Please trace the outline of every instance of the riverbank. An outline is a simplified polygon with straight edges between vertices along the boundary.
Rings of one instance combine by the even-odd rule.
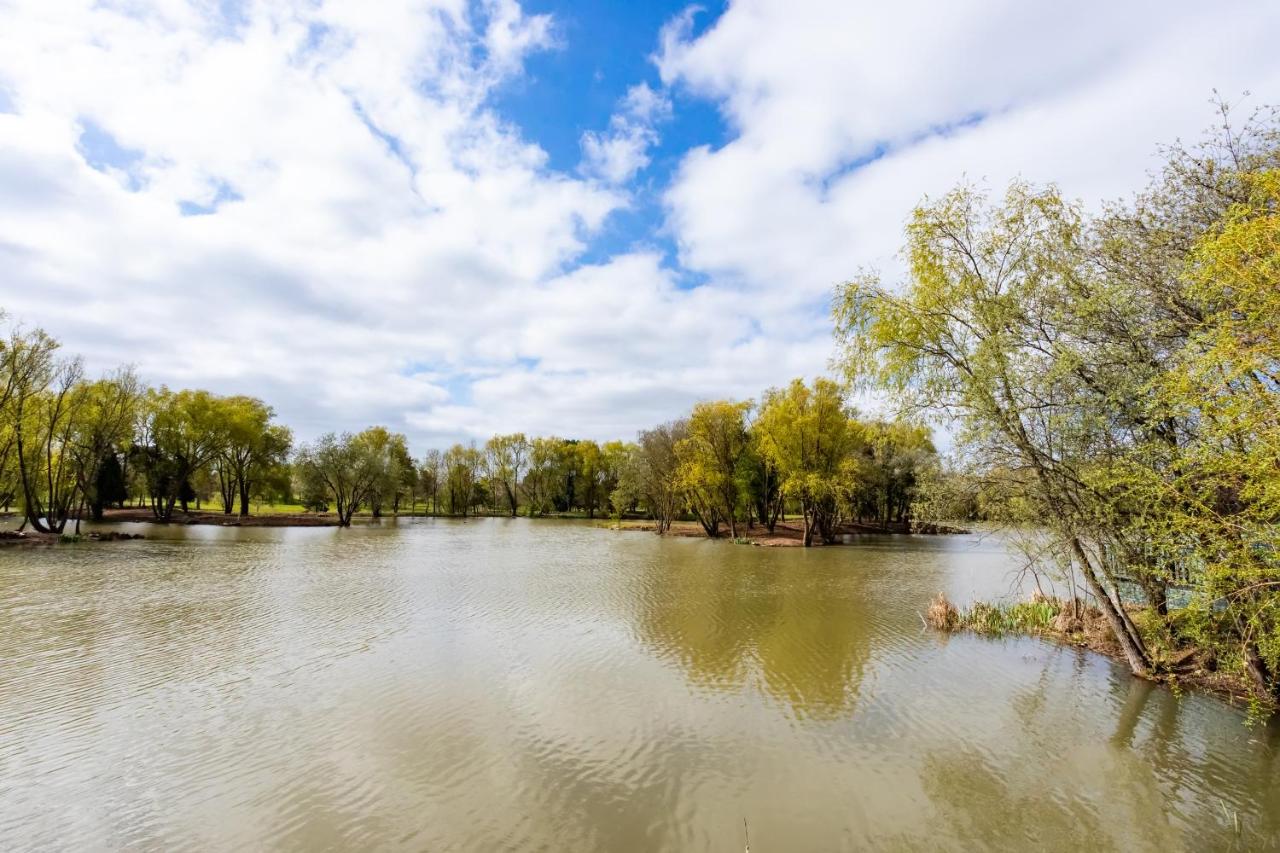
[[[114,523],[148,523],[245,527],[317,527],[338,526],[338,515],[331,513],[291,512],[271,512],[242,516],[214,511],[196,510],[185,513],[176,510],[169,522],[159,521],[147,506],[107,509],[102,521]],[[760,525],[748,529],[744,524],[738,528],[738,542],[766,547],[803,546],[803,527],[798,521],[777,522],[772,534]],[[836,530],[839,538],[870,534],[951,534],[968,533],[964,529],[934,524],[892,524],[885,526],[846,522]],[[597,526],[610,529],[653,532],[657,530],[657,522],[647,519],[625,519],[621,521],[597,518],[593,520]],[[706,539],[706,533],[698,523],[693,521],[675,521],[667,535]],[[536,518],[590,520],[584,515],[552,514]],[[384,515],[383,518],[452,517],[402,513]],[[356,522],[373,520],[370,515],[356,515]],[[468,518],[505,518],[510,516],[476,515]],[[722,528],[720,538],[729,538],[728,528]],[[823,545],[819,537],[814,537],[813,546]]]
[[[80,534],[67,533],[59,534],[44,533],[33,531],[1,530],[0,535],[0,547],[17,547],[46,546],[61,543],[70,543],[84,541],[103,542],[145,539],[144,535],[115,532],[103,532],[97,531]]]
[[[1127,666],[1123,652],[1113,635],[1103,613],[1097,608],[1078,601],[1073,606],[1069,600],[1037,595],[1030,600],[1007,603],[976,602],[966,608],[958,608],[940,592],[922,616],[927,626],[945,633],[970,632],[992,637],[1015,635],[1033,636],[1098,653]],[[1259,694],[1245,675],[1223,670],[1211,652],[1191,646],[1169,650],[1159,662],[1161,672],[1154,680],[1177,690],[1189,689],[1213,695],[1233,705],[1243,705],[1253,713],[1265,715],[1280,710],[1274,699]],[[1140,630],[1148,621],[1145,607],[1126,607]]]
[[[338,525],[337,515],[328,513],[268,513],[245,516],[198,510],[183,513],[177,509],[168,523],[158,519],[148,507],[132,507],[121,509],[107,509],[101,521],[113,523],[164,523],[182,525],[238,526],[253,527],[317,527]]]
[[[802,523],[797,521],[779,521],[771,532],[761,525],[748,527],[744,524],[739,526],[736,542],[763,547],[802,547],[804,532]],[[968,533],[964,529],[935,524],[914,525],[910,522],[885,526],[849,522],[841,525],[836,529],[837,541],[832,545],[851,544],[855,536],[874,534],[926,534],[935,535]],[[600,526],[615,530],[657,532],[657,522],[652,520],[600,521]],[[693,521],[674,521],[665,535],[693,538],[708,538],[703,526]],[[728,539],[730,535],[727,528],[722,528],[717,538]],[[816,547],[825,545],[819,536],[815,536],[811,544]]]

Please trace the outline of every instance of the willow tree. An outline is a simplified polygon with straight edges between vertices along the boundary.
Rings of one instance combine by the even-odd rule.
[[[225,514],[230,515],[234,510],[238,498],[240,516],[249,516],[250,499],[256,487],[276,468],[286,461],[292,446],[292,433],[287,427],[271,423],[275,413],[270,406],[255,398],[238,396],[222,399],[221,404],[225,441],[216,454],[218,480]]]
[[[982,194],[966,186],[916,210],[907,231],[909,274],[900,291],[885,288],[871,275],[845,285],[838,295],[836,318],[844,346],[844,367],[850,380],[891,389],[906,410],[933,409],[957,420],[962,444],[991,464],[1031,472],[1044,517],[1058,538],[1063,559],[1075,562],[1098,601],[1135,674],[1150,674],[1153,665],[1143,640],[1121,606],[1117,578],[1107,576],[1111,565],[1096,527],[1098,504],[1086,482],[1087,468],[1109,450],[1107,412],[1082,405],[1089,391],[1074,369],[1078,363],[1061,345],[1075,333],[1071,294],[1089,289],[1082,276],[1085,226],[1080,213],[1053,188],[1037,189],[1015,182],[999,206],[990,205]]]
[[[637,443],[630,447],[620,467],[617,486],[612,497],[615,507],[620,507],[629,503],[642,503],[655,521],[658,534],[667,533],[679,509],[681,494],[678,479],[679,460],[676,449],[688,433],[688,421],[681,419],[639,432]]]
[[[929,429],[922,424],[900,421],[885,421],[855,422],[849,426],[854,435],[855,456],[850,465],[850,474],[845,481],[845,500],[852,515],[861,520],[872,519],[883,528],[906,522],[914,504],[920,479],[938,462]]]
[[[88,505],[94,520],[102,520],[106,504],[127,499],[119,457],[132,443],[136,421],[143,396],[143,387],[131,368],[121,368],[101,379],[84,385],[74,401],[77,410],[74,417],[75,428],[71,437],[71,451],[82,501]],[[77,530],[81,515],[77,512]]]
[[[526,467],[530,450],[530,445],[523,432],[504,435],[496,435],[486,442],[484,451],[490,478],[493,482],[495,495],[499,493],[505,498],[510,516],[514,518],[518,515],[521,477]]]
[[[1211,646],[1225,667],[1238,659],[1260,689],[1275,693],[1277,596],[1276,413],[1280,406],[1280,349],[1276,343],[1276,170],[1280,168],[1280,134],[1274,121],[1223,132],[1197,149],[1171,148],[1168,163],[1147,191],[1091,220],[1052,189],[1014,183],[999,206],[966,186],[916,210],[907,232],[909,275],[899,288],[887,288],[870,275],[842,287],[835,312],[849,377],[893,392],[903,409],[940,411],[957,421],[961,451],[1018,487],[1023,516],[1042,520],[1065,569],[1081,574],[1135,674],[1150,675],[1177,661],[1153,651],[1152,631],[1163,648],[1189,640]],[[1144,635],[1121,602],[1120,584],[1130,579],[1143,588],[1156,618]],[[1167,615],[1164,592],[1171,582],[1191,587],[1197,622]]]
[[[151,498],[153,512],[157,519],[167,521],[171,519],[176,505],[180,504],[184,513],[191,495],[191,481],[195,474],[209,465],[226,446],[228,435],[224,399],[204,390],[172,391],[163,386],[148,392],[142,407],[140,449]]]
[[[376,471],[376,475],[365,499],[373,518],[381,518],[385,508],[390,505],[393,511],[398,513],[401,496],[408,487],[409,479],[416,478],[415,467],[408,450],[406,437],[402,434],[393,432],[382,426],[373,426],[357,434],[356,439],[363,447]]]
[[[522,485],[526,499],[529,516],[542,515],[553,508],[554,497],[558,492],[560,464],[562,453],[562,440],[554,437],[536,437],[530,443],[527,472]]]
[[[1227,613],[1240,640],[1247,671],[1258,686],[1280,701],[1280,168],[1253,175],[1246,183],[1250,198],[1233,206],[1219,228],[1198,244],[1192,255],[1191,280],[1193,293],[1211,308],[1184,355],[1185,370],[1169,379],[1164,389],[1174,405],[1193,407],[1200,413],[1200,433],[1184,447],[1185,460],[1178,468],[1176,508],[1205,507],[1209,512],[1184,512],[1175,520],[1216,556],[1205,573],[1208,598],[1228,601]]]
[[[58,343],[41,330],[26,333],[15,329],[6,342],[3,352],[5,419],[12,433],[13,447],[25,519],[38,532],[61,533],[74,510],[79,491],[73,441],[81,408],[83,366],[78,359],[58,359]]]
[[[590,440],[579,440],[573,446],[578,502],[586,510],[589,518],[594,518],[596,509],[608,495],[603,489],[605,459],[599,444]]]
[[[459,443],[452,446],[443,456],[448,511],[454,515],[467,516],[472,512],[484,458],[476,447],[463,445]]]
[[[737,538],[738,507],[740,500],[740,465],[750,443],[746,418],[752,407],[750,402],[715,401],[697,403],[688,419],[686,436],[674,446],[678,460],[677,479],[688,506],[709,537],[717,536],[720,522],[728,523],[731,537]]]
[[[839,498],[849,457],[851,412],[842,387],[830,379],[818,378],[811,388],[798,378],[784,389],[773,389],[765,393],[754,427],[760,452],[777,469],[782,494],[800,506],[803,519],[803,545],[811,546],[815,532],[820,534],[825,542],[834,542]]]
[[[1165,557],[1164,563],[1182,562],[1186,578],[1199,588],[1190,608],[1190,629],[1203,644],[1233,638],[1235,649],[1218,647],[1225,663],[1236,656],[1256,688],[1280,702],[1280,324],[1280,168],[1261,168],[1237,176],[1240,196],[1190,250],[1184,278],[1183,302],[1194,306],[1196,317],[1172,359],[1174,364],[1151,385],[1154,396],[1180,427],[1174,441],[1154,442],[1134,455],[1106,481],[1129,505],[1143,508],[1119,520],[1148,540],[1151,552]]]
[[[302,482],[302,491],[306,494],[326,494],[332,499],[340,527],[350,526],[353,516],[368,499],[384,471],[376,446],[367,433],[339,435],[329,432],[310,444],[301,447],[295,457],[295,470]]]

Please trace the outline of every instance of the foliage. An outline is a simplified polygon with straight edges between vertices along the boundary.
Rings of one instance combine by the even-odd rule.
[[[944,485],[933,478],[934,498],[970,485],[971,506],[1013,522],[1033,519],[1052,533],[1051,558],[1069,577],[1082,576],[1135,673],[1158,675],[1182,627],[1169,615],[1167,597],[1172,584],[1191,588],[1201,641],[1215,646],[1223,660],[1236,660],[1262,694],[1280,697],[1280,527],[1280,346],[1276,326],[1280,303],[1277,207],[1280,203],[1280,134],[1273,113],[1234,130],[1225,117],[1222,132],[1196,149],[1170,148],[1168,165],[1145,193],[1092,219],[1053,189],[1014,183],[997,206],[967,185],[918,208],[907,230],[908,278],[900,288],[887,288],[866,274],[840,289],[835,310],[847,377],[891,393],[904,413],[936,412],[956,423],[959,451],[972,461],[972,470]],[[1119,604],[1122,579],[1138,584],[1161,624],[1150,639]]]
[[[804,545],[809,546],[816,530],[828,542],[833,541],[839,498],[844,478],[850,472],[847,464],[851,442],[850,422],[852,413],[847,404],[845,391],[832,380],[819,378],[809,388],[802,380],[795,380],[787,388],[766,391],[756,426],[761,454],[779,472],[781,493],[799,503],[804,522]]]

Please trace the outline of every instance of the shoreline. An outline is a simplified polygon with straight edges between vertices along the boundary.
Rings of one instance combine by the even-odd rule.
[[[83,542],[107,542],[141,540],[147,538],[141,534],[133,534],[110,531],[92,531],[79,534],[65,532],[58,534],[33,531],[2,530],[0,534],[0,547],[34,547],[51,546],[57,544],[71,544]]]
[[[132,507],[123,509],[107,509],[100,523],[142,523],[162,525],[194,525],[232,527],[337,527],[338,521],[335,513],[271,513],[245,516],[205,510],[193,510],[187,513],[176,512],[169,521],[158,520],[148,507]],[[780,520],[771,534],[761,524],[751,528],[741,526],[736,542],[764,547],[780,547],[803,546],[803,526],[797,522]],[[892,524],[886,527],[853,522],[841,525],[836,532],[839,537],[894,534],[909,535],[944,535],[969,533],[967,529],[934,524]],[[648,519],[626,519],[619,521],[606,518],[594,518],[550,514],[536,517],[554,520],[581,520],[609,530],[655,532],[658,523]],[[675,521],[665,535],[687,538],[710,539],[698,523],[693,521]],[[383,519],[406,518],[464,518],[460,516],[400,513],[383,515]],[[510,518],[508,515],[472,515],[465,518]],[[736,541],[729,536],[726,528],[714,540]],[[371,521],[373,517],[357,515],[355,521]],[[825,546],[819,538],[814,538],[813,547]],[[847,544],[837,540],[833,545]]]
[[[921,618],[926,626],[944,634],[970,633],[991,639],[1013,636],[1030,637],[1095,653],[1127,668],[1127,661],[1100,610],[1081,601],[1078,618],[1068,609],[1069,601],[1039,596],[1009,604],[994,604],[980,600],[961,610],[939,592]],[[1251,718],[1258,713],[1264,718],[1280,710],[1280,704],[1270,697],[1259,695],[1243,675],[1218,670],[1214,659],[1206,650],[1188,645],[1161,662],[1161,672],[1146,680],[1166,687],[1175,692],[1190,690],[1213,697],[1234,707],[1242,707]],[[1145,608],[1128,606],[1127,610],[1142,621]]]
[[[337,514],[323,513],[272,513],[244,516],[204,510],[195,510],[185,513],[175,510],[173,517],[167,521],[156,518],[151,509],[147,507],[137,508],[132,507],[123,509],[107,509],[100,523],[146,523],[166,526],[175,525],[231,526],[244,527],[303,527],[338,526]]]
[[[700,525],[693,521],[675,521],[664,535],[682,538],[696,538],[714,541],[726,541],[760,547],[803,547],[803,524],[792,521],[778,521],[772,534],[762,525],[740,527],[736,539],[730,536],[727,529],[722,529],[719,536],[709,537]],[[936,524],[913,525],[906,523],[882,526],[849,521],[836,529],[837,540],[829,545],[816,536],[810,547],[826,547],[856,544],[842,540],[846,537],[869,535],[949,535],[970,533],[967,529]],[[657,521],[645,519],[602,522],[599,526],[617,531],[657,532]]]

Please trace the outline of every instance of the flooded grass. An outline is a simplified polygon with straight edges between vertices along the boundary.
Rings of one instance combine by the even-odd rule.
[[[1036,636],[1090,650],[1117,660],[1123,660],[1123,654],[1101,610],[1082,601],[1037,595],[1022,601],[976,601],[965,607],[958,607],[942,593],[938,593],[921,617],[928,627],[947,633],[967,631],[990,637],[1015,635]],[[1159,635],[1146,608],[1129,608],[1130,614],[1150,648],[1159,650],[1157,679],[1176,691],[1186,687],[1213,694],[1232,703],[1244,703],[1250,710],[1250,722],[1264,718],[1276,710],[1269,698],[1257,696],[1248,679],[1234,667],[1222,667],[1213,655],[1187,643],[1171,644],[1169,637]]]

